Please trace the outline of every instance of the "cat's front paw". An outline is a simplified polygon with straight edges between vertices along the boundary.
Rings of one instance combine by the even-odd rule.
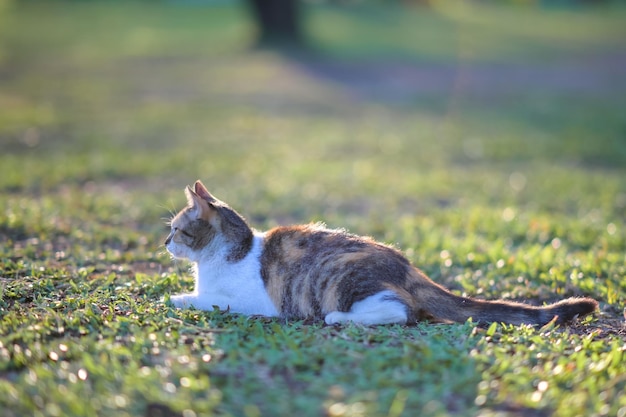
[[[174,295],[170,297],[170,301],[176,308],[185,309],[189,308],[193,306],[193,302],[196,298],[194,296],[186,295]]]

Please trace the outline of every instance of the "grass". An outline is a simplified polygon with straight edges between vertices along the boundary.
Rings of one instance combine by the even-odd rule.
[[[626,371],[623,312],[626,292],[626,152],[623,69],[623,9],[547,10],[436,2],[432,9],[368,5],[356,7],[310,6],[306,25],[313,51],[298,57],[248,49],[253,34],[243,10],[229,3],[210,7],[185,3],[3,2],[0,17],[0,407],[7,416],[260,415],[345,416],[626,416]],[[538,304],[570,296],[588,295],[601,301],[599,314],[568,327],[478,326],[474,324],[365,327],[240,317],[220,312],[177,311],[161,299],[193,286],[185,263],[173,263],[160,245],[167,233],[164,219],[184,204],[183,187],[198,178],[261,229],[294,222],[321,221],[397,245],[432,278],[460,293],[489,298],[526,299]]]

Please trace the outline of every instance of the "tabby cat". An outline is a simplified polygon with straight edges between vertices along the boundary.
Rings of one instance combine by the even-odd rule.
[[[254,231],[238,213],[209,193],[201,182],[197,181],[193,189],[186,187],[188,205],[171,220],[171,231],[164,244],[174,258],[187,259],[195,263],[195,289],[193,293],[171,296],[170,300],[176,307],[209,310],[214,308],[247,315],[277,316],[292,319],[324,319],[328,325],[350,321],[367,325],[396,323],[405,324],[425,319],[440,321],[464,322],[471,317],[475,322],[543,325],[553,320],[557,323],[564,323],[593,312],[597,307],[597,302],[589,298],[571,298],[541,307],[505,301],[487,301],[458,296],[437,284],[416,268],[397,250],[368,238],[326,228],[321,224],[278,227],[263,233]]]

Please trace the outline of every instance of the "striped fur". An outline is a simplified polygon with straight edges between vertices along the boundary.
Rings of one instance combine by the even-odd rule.
[[[464,322],[469,318],[482,323],[497,322],[540,325],[553,321],[564,323],[593,312],[597,307],[597,301],[587,298],[570,298],[551,305],[539,307],[499,300],[487,301],[457,296],[431,280],[413,265],[396,249],[368,238],[326,228],[320,224],[278,227],[263,234],[255,233],[240,215],[210,194],[199,180],[193,189],[186,189],[189,205],[172,220],[172,229],[165,246],[175,258],[187,258],[197,263],[196,293],[171,297],[177,307],[194,307],[210,310],[214,306],[236,312],[298,319],[311,318],[331,324],[348,321],[366,324],[408,323],[426,319],[441,321]]]

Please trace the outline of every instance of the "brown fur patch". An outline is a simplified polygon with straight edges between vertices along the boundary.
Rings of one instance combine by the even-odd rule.
[[[321,311],[330,312],[338,310],[339,300],[339,295],[337,287],[338,287],[337,282],[333,282],[325,290],[320,303],[321,305]]]
[[[365,250],[360,252],[351,252],[339,254],[337,256],[334,260],[334,263],[339,264],[349,264],[357,262],[366,260],[371,255],[370,251]]]
[[[280,306],[282,304],[283,294],[283,284],[280,280],[276,279],[271,279],[266,282],[266,289],[268,293],[270,298],[276,306]],[[267,274],[271,276],[278,276],[278,266],[274,264],[269,266],[268,265]]]
[[[286,258],[290,259],[292,262],[296,262],[303,257],[306,253],[306,251],[301,244],[299,239],[286,239],[281,241],[282,245],[282,249]]]

